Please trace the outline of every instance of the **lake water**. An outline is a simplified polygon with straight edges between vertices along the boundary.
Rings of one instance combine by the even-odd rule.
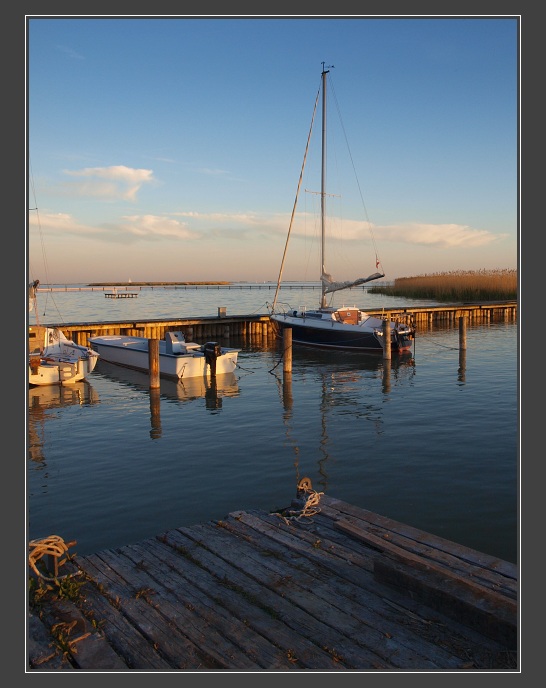
[[[86,285],[51,285],[57,291],[48,291],[44,286],[39,288],[38,301],[38,319],[43,323],[96,322],[170,318],[174,317],[217,316],[219,307],[226,307],[228,315],[268,313],[267,305],[273,302],[277,285],[270,283],[256,284],[236,283],[230,286],[212,285],[208,287],[183,286],[173,287],[130,287],[117,290],[139,294],[136,298],[111,299],[105,297],[105,293],[111,293],[113,288],[73,291],[77,286],[85,289]],[[382,294],[371,294],[368,288],[358,288],[345,292],[340,292],[336,295],[340,305],[357,305],[370,309],[378,309],[392,305],[396,307],[417,305],[416,301],[389,297]],[[315,307],[319,306],[320,290],[319,283],[308,282],[304,288],[298,283],[286,283],[280,291],[278,303],[289,303],[294,307]],[[35,312],[29,313],[29,323],[36,323]],[[426,301],[423,305],[434,305],[438,302]]]
[[[71,388],[35,388],[29,390],[27,484],[28,539],[55,534],[78,543],[73,550],[82,555],[143,540],[169,529],[222,518],[231,511],[252,509],[271,510],[289,506],[300,478],[309,477],[314,489],[515,563],[518,556],[518,489],[519,467],[518,424],[518,324],[510,322],[468,326],[466,361],[459,358],[457,325],[418,331],[412,355],[393,358],[390,365],[375,355],[322,352],[295,348],[291,378],[283,378],[280,346],[272,340],[229,342],[243,347],[234,377],[218,378],[215,386],[162,381],[159,399],[149,393],[147,377],[100,361],[88,381]],[[109,300],[100,292],[39,293],[39,318],[42,323],[76,322],[216,315],[218,307],[226,307],[228,314],[265,313],[275,293],[273,289],[143,289],[135,299]],[[372,309],[419,304],[353,289],[349,303]],[[317,306],[318,290],[283,289],[280,299],[296,306]]]

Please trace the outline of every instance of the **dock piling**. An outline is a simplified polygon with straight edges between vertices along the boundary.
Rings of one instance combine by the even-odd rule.
[[[292,328],[288,328],[288,327],[283,329],[283,367],[284,373],[292,373]]]
[[[383,358],[387,360],[391,360],[391,345],[390,328],[389,321],[385,319],[382,326],[383,334]]]
[[[459,346],[460,350],[466,350],[467,346],[466,335],[466,316],[459,316]]]
[[[149,383],[150,389],[156,389],[160,387],[159,349],[159,339],[154,338],[148,340],[149,350]]]

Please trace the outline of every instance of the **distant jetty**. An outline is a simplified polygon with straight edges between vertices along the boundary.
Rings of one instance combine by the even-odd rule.
[[[203,285],[228,285],[232,283],[228,281],[189,281],[167,282],[134,282],[118,282],[96,283],[90,283],[86,286],[93,287],[126,287],[149,286],[166,286]]]

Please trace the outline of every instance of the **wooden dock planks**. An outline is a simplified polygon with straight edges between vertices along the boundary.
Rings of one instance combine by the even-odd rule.
[[[79,646],[99,640],[109,648],[102,663],[131,671],[238,671],[242,672],[343,671],[422,671],[515,670],[517,666],[517,567],[322,494],[318,513],[311,518],[291,518],[263,512],[233,512],[221,521],[172,530],[145,541],[83,557],[75,556],[66,567],[77,567],[82,584],[80,599],[73,601],[74,618],[93,620],[90,636],[77,641]],[[67,654],[59,667],[59,654],[39,653],[33,643],[34,657],[43,657],[41,661],[29,659],[32,670],[101,670],[98,652]],[[57,609],[54,604],[42,616],[46,625],[53,629]]]

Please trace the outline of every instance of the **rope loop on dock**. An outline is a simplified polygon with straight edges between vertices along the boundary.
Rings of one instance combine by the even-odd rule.
[[[45,580],[54,581],[60,578],[67,578],[76,574],[67,574],[63,576],[57,576],[49,577],[40,572],[37,567],[37,563],[43,557],[48,555],[54,557],[56,562],[55,566],[55,570],[66,562],[67,558],[63,559],[59,561],[59,557],[63,556],[75,542],[65,543],[62,537],[56,535],[52,535],[45,538],[33,540],[29,541],[29,565],[36,574],[36,575]]]
[[[298,502],[302,504],[301,509],[294,508],[286,509],[281,512],[276,512],[277,515],[284,520],[287,525],[293,520],[299,521],[302,519],[308,519],[308,522],[312,522],[312,517],[319,514],[321,510],[319,506],[321,496],[325,493],[316,491],[312,488],[310,479],[304,477],[298,484]],[[294,507],[296,502],[292,502]]]

